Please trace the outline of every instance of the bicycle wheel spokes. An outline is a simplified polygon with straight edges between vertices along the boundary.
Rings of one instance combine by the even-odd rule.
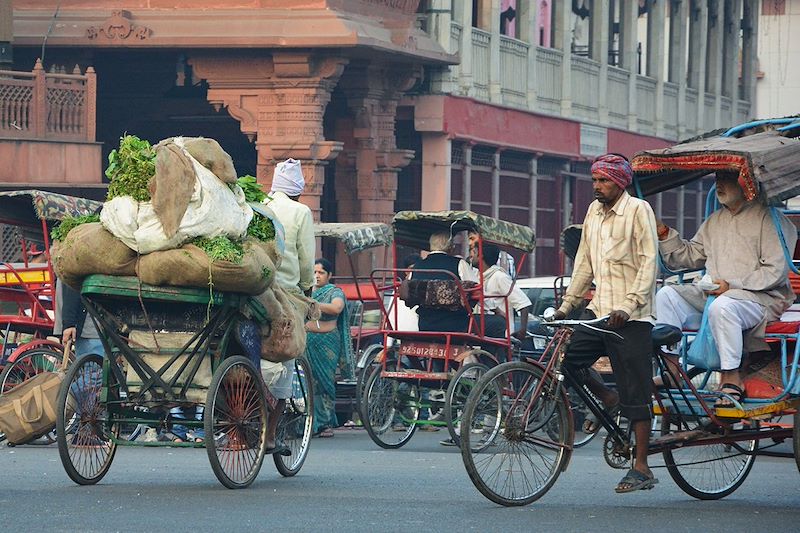
[[[226,359],[215,372],[208,394],[205,412],[206,446],[213,471],[222,484],[229,488],[243,488],[252,483],[259,471],[264,457],[267,415],[265,398],[260,376],[245,358],[237,356]]]
[[[559,475],[568,457],[571,437],[568,407],[561,396],[554,398],[548,396],[549,382],[540,387],[543,373],[540,368],[521,362],[505,363],[488,372],[478,383],[468,398],[461,428],[469,427],[469,431],[462,431],[462,459],[475,486],[490,500],[503,505],[522,505],[533,502],[547,492]]]
[[[381,377],[381,367],[376,367],[368,380],[365,390],[365,400],[363,420],[367,431],[374,442],[384,448],[399,448],[409,441],[416,429],[416,424],[420,412],[419,389],[417,385],[413,383],[394,378]]]
[[[116,444],[105,431],[110,427],[106,406],[100,401],[102,385],[102,359],[94,354],[82,358],[69,369],[61,386],[57,407],[57,439],[60,457],[67,473],[72,480],[81,485],[97,483],[105,474],[110,466],[116,449]]]
[[[732,493],[742,484],[749,473],[755,460],[758,440],[751,440],[732,443],[713,443],[678,447],[666,450],[662,453],[669,473],[678,486],[688,494],[699,499],[720,499]],[[662,431],[665,435],[678,427],[666,417],[662,420]],[[741,424],[736,424],[731,431],[742,430]]]
[[[289,448],[291,455],[285,456],[279,454],[273,455],[274,462],[279,473],[286,477],[294,476],[301,468],[308,453],[311,440],[313,421],[313,396],[310,364],[305,357],[298,357],[294,363],[294,373],[291,398],[287,400],[283,415],[276,431],[276,442]]]

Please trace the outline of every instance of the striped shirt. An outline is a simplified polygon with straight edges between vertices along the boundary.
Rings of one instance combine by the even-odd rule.
[[[624,311],[633,320],[654,321],[654,303],[657,268],[657,242],[655,218],[651,207],[646,201],[632,197],[624,191],[615,205],[606,212],[600,202],[594,201],[589,207],[584,221],[581,239],[570,283],[560,310],[568,313],[581,302],[594,281],[596,286],[593,298],[588,308],[598,316],[604,316],[616,310]]]

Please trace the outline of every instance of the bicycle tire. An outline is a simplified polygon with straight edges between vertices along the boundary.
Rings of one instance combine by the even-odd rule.
[[[313,423],[313,381],[311,377],[311,366],[307,359],[302,356],[294,359],[294,374],[292,388],[292,397],[287,399],[283,414],[276,431],[276,442],[286,445],[292,453],[288,456],[273,454],[273,460],[278,471],[283,477],[292,477],[300,471],[308,454],[311,442]]]
[[[492,369],[481,378],[467,400],[461,426],[471,430],[462,432],[461,454],[468,475],[478,490],[491,501],[506,506],[518,506],[530,504],[547,493],[569,462],[572,442],[574,437],[569,403],[562,388],[558,396],[552,398],[551,383],[545,383],[540,398],[527,398],[535,389],[537,384],[545,378],[542,368],[529,363],[517,361],[502,364]],[[533,461],[542,461],[539,465],[533,465]],[[485,428],[483,434],[476,431]]]
[[[112,430],[118,432],[119,425],[111,425],[107,409],[100,401],[102,389],[103,360],[99,355],[92,354],[81,357],[69,367],[60,388],[57,402],[56,439],[62,464],[68,476],[78,485],[92,485],[100,481],[108,471],[113,460],[117,447],[115,438],[111,438],[107,431]]]
[[[366,382],[375,366],[374,360],[383,349],[383,344],[373,344],[365,348],[363,357],[365,361],[364,367],[360,369],[356,368],[356,406],[359,417],[362,411],[362,403]]]
[[[405,445],[411,438],[416,431],[420,410],[419,388],[417,384],[395,378],[381,377],[382,366],[375,367],[367,382],[365,390],[365,404],[362,415],[362,421],[367,432],[371,439],[379,446],[386,449],[396,449]],[[404,428],[399,431],[395,431],[394,425]]]
[[[758,440],[738,442],[731,450],[729,444],[722,443],[692,446],[685,444],[679,447],[667,449],[662,453],[668,472],[677,485],[687,494],[700,500],[713,500],[720,499],[734,492],[744,481],[751,470],[757,454]],[[671,421],[669,417],[662,417],[662,435],[671,432]],[[749,425],[758,424],[750,420]],[[743,449],[738,451],[737,446]]]
[[[451,437],[457,446],[460,446],[459,423],[468,396],[479,380],[490,368],[482,363],[471,363],[462,366],[450,381],[446,392],[444,413],[448,431]]]
[[[266,451],[267,408],[263,379],[250,360],[240,355],[225,358],[214,373],[208,390],[204,413],[205,444],[212,470],[222,485],[231,489],[245,488],[255,480],[260,470]]]

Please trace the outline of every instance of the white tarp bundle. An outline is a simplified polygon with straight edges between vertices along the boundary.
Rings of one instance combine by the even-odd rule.
[[[138,202],[127,196],[113,198],[105,203],[100,216],[101,222],[105,228],[129,247],[141,254],[176,248],[196,237],[213,237],[224,235],[238,241],[244,237],[254,213],[247,203],[242,189],[236,184],[228,185],[201,164],[184,149],[184,138],[176,137],[170,141],[181,148],[183,154],[190,161],[195,172],[195,186],[177,231],[172,237],[168,237],[150,201]]]

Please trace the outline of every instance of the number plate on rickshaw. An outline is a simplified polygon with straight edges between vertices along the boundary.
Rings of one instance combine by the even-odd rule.
[[[427,357],[445,359],[448,352],[446,344],[431,343],[423,342],[406,342],[404,341],[399,350],[399,354],[402,356]],[[451,345],[449,349],[449,356],[452,360],[462,353],[468,351],[469,347],[458,345]]]

